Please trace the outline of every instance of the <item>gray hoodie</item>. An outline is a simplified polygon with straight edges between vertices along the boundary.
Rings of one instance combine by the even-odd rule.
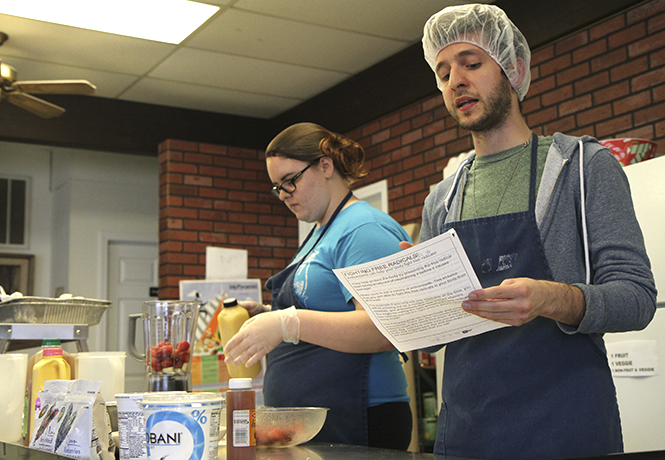
[[[587,311],[578,327],[558,324],[565,333],[583,333],[595,335],[594,342],[604,351],[601,333],[644,329],[651,320],[656,310],[656,289],[641,231],[634,212],[628,181],[619,162],[596,139],[586,136],[579,138],[556,133],[549,151],[538,192],[536,206],[536,217],[548,264],[554,280],[579,287],[584,293]],[[426,199],[423,211],[420,241],[424,241],[440,234],[442,224],[459,220],[466,174],[473,155],[462,163],[456,174],[439,183]],[[585,204],[586,223],[581,218],[579,144],[580,138],[583,143]],[[590,284],[585,284],[586,269],[584,243],[584,225],[588,236]]]

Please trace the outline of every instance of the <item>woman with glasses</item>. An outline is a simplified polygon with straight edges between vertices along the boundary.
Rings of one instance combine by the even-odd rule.
[[[312,123],[298,123],[284,130],[271,141],[266,150],[267,171],[274,186],[272,191],[301,221],[317,223],[287,267],[267,281],[266,287],[272,291],[272,309],[253,302],[242,302],[252,317],[228,343],[225,352],[227,361],[250,366],[267,354],[267,363],[263,390],[266,405],[279,407],[314,406],[330,408],[325,424],[315,440],[407,450],[411,437],[412,421],[404,374],[398,353],[389,342],[375,327],[365,311],[337,279],[332,269],[350,266],[370,261],[398,252],[400,241],[410,241],[408,234],[390,216],[352,195],[351,183],[369,174],[363,170],[364,151],[358,143]]]

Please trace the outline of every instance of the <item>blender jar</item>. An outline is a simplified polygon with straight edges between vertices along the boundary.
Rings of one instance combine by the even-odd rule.
[[[191,366],[191,347],[193,343],[197,317],[202,302],[196,301],[157,301],[143,301],[143,313],[129,315],[128,352],[134,358],[145,363],[147,375],[147,391],[153,392],[160,391],[192,391],[190,366]],[[143,321],[145,353],[139,353],[134,344],[136,333],[136,322],[139,318]]]

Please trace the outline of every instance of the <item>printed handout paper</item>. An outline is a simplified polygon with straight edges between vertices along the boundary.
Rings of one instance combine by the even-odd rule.
[[[455,231],[452,229],[445,233],[411,248],[381,259],[359,265],[333,270],[343,284],[365,309],[376,326],[400,352],[426,348],[451,342],[459,339],[476,335],[506,326],[468,313],[462,309],[461,304],[471,291],[482,288]]]

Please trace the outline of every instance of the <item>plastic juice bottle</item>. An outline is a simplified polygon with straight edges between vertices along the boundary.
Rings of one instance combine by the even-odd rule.
[[[223,307],[218,316],[218,322],[222,345],[225,349],[227,343],[240,329],[246,320],[250,318],[246,309],[238,305],[236,298],[229,298],[224,300]],[[249,368],[243,365],[226,364],[229,375],[233,378],[253,378],[259,375],[262,369],[260,361]]]
[[[28,447],[32,430],[30,422],[32,420],[30,415],[34,410],[34,406],[31,413],[31,401],[32,389],[33,369],[35,364],[43,358],[43,352],[45,348],[61,347],[61,340],[57,339],[45,338],[42,343],[41,349],[31,356],[28,362],[26,381],[26,389],[24,399],[24,411],[22,435],[24,445]],[[70,375],[69,379],[75,379],[75,357],[69,353],[63,350],[63,357],[70,366]]]
[[[256,439],[255,430],[256,426],[255,409],[255,393],[252,387],[252,378],[238,378],[229,380],[229,389],[226,393],[226,411],[227,423],[226,460],[254,460],[256,457]]]
[[[48,380],[71,380],[71,370],[70,366],[64,358],[62,348],[56,347],[42,349],[43,357],[34,366],[32,372],[31,392],[29,412],[30,420],[28,439],[30,439],[34,430],[35,412],[40,405],[38,392],[44,388],[44,382]]]

